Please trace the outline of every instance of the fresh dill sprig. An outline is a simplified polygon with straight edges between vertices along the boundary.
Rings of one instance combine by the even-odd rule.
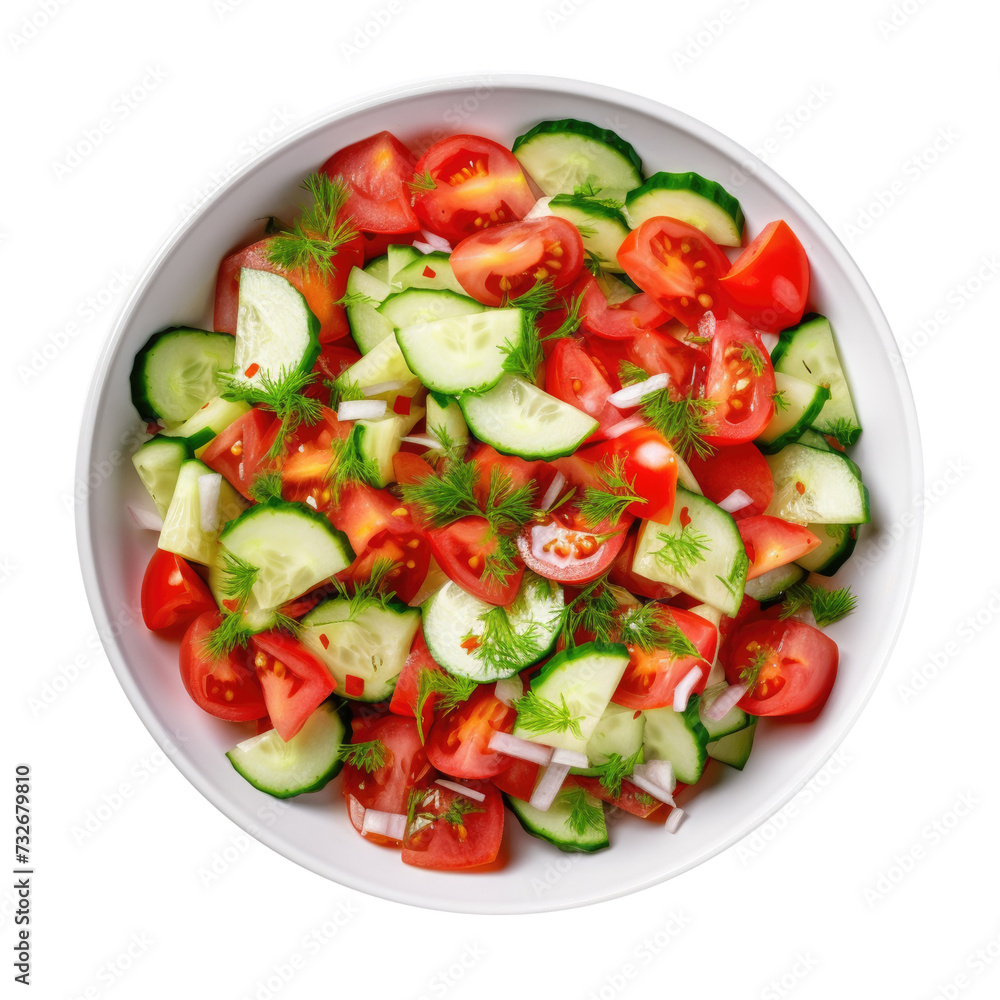
[[[716,579],[723,584],[733,597],[737,596],[738,587],[745,585],[747,572],[749,568],[750,561],[745,551],[740,551],[734,559],[728,575],[724,577],[720,574],[716,574]]]
[[[621,604],[618,598],[619,590],[608,583],[607,573],[585,587],[575,600],[565,606],[562,613],[563,619],[560,630],[560,634],[567,649],[575,645],[574,635],[578,630],[582,630],[594,636],[597,641],[610,642],[617,633],[617,617],[620,612]]]
[[[361,448],[361,427],[354,426],[347,438],[332,441],[330,447],[332,459],[326,473],[327,485],[334,503],[338,502],[344,488],[353,483],[363,483],[377,487],[382,481],[381,474],[377,464],[372,458],[365,456]]]
[[[761,351],[753,343],[744,343],[741,355],[741,359],[749,364],[752,372],[755,377],[761,376],[765,367],[765,361]]]
[[[423,714],[428,698],[433,695],[435,699],[435,710],[443,714],[447,714],[452,711],[460,704],[469,699],[478,687],[477,682],[467,677],[458,676],[430,668],[423,668],[420,672],[418,680],[418,692],[415,707],[415,714],[420,740],[424,741],[423,724]]]
[[[641,747],[628,757],[624,758],[619,753],[611,753],[605,763],[597,767],[600,784],[608,794],[614,798],[618,798],[621,794],[623,780],[632,775],[636,766],[642,762],[644,758],[643,748]]]
[[[374,607],[385,612],[395,595],[394,591],[385,591],[385,582],[391,572],[397,567],[393,559],[381,558],[375,560],[367,580],[354,583],[351,592],[342,581],[334,579],[334,585],[340,597],[349,602],[347,621],[355,622],[364,611]]]
[[[534,383],[538,376],[538,369],[544,358],[541,342],[534,324],[530,323],[526,327],[516,345],[507,339],[499,349],[505,356],[501,370],[511,375],[522,378],[526,381]]]
[[[227,550],[223,550],[222,582],[221,589],[226,598],[235,603],[236,607],[242,609],[246,604],[250,597],[260,571],[258,567]]]
[[[360,305],[379,305],[377,300],[363,292],[357,291],[348,291],[340,299],[335,302],[335,305],[345,308]]]
[[[584,267],[589,271],[592,276],[598,277],[607,261],[606,258],[592,250],[586,250],[585,253]]]
[[[686,461],[693,453],[700,458],[708,458],[714,451],[704,438],[710,432],[709,417],[717,405],[716,401],[691,397],[672,398],[669,387],[643,396],[642,405],[643,414],[653,427],[659,431]]]
[[[689,331],[683,338],[686,343],[697,346],[705,346],[711,343],[712,338],[710,337],[698,334],[693,331]]]
[[[751,661],[740,672],[739,679],[746,687],[747,694],[752,695],[756,688],[762,671],[776,658],[774,650],[766,646],[762,646],[755,653]]]
[[[515,702],[517,713],[517,727],[527,732],[537,735],[568,732],[578,739],[583,739],[580,724],[584,720],[584,716],[573,716],[565,700],[565,695],[560,695],[561,703],[557,703],[541,697],[534,690],[529,690],[524,696]]]
[[[605,523],[616,524],[624,515],[628,507],[634,503],[643,503],[645,499],[636,492],[634,476],[630,481],[625,474],[623,456],[614,456],[610,467],[603,463],[597,467],[598,486],[587,486],[579,505],[579,514],[587,525],[595,528]]]
[[[605,207],[620,211],[624,208],[624,203],[616,199],[599,197],[602,189],[591,184],[575,185],[572,193],[577,197],[595,202]]]
[[[623,360],[619,362],[618,371],[619,379],[623,387],[647,381],[650,377],[646,371],[632,362],[627,360]]]
[[[709,550],[708,537],[687,524],[677,535],[664,532],[658,533],[657,538],[663,545],[653,553],[657,561],[678,575],[688,576],[692,568],[707,557],[705,553]]]
[[[840,588],[832,591],[823,587],[801,583],[789,588],[785,595],[780,616],[783,619],[791,618],[805,608],[811,608],[817,626],[822,628],[832,624],[852,614],[856,609],[858,600],[849,587]]]
[[[437,189],[437,182],[431,175],[429,171],[425,170],[423,176],[414,176],[413,180],[406,182],[406,186],[413,192],[431,191]]]
[[[245,647],[257,630],[249,625],[243,613],[241,611],[234,613],[223,613],[220,624],[210,632],[205,641],[205,648],[211,659],[221,659],[226,657],[238,647]]]
[[[538,282],[521,294],[509,300],[507,304],[535,315],[553,308],[553,301],[555,297],[555,290],[551,280],[544,280]]]
[[[843,450],[855,443],[860,432],[860,427],[848,418],[841,417],[829,422],[820,429],[821,433],[833,438]]]
[[[541,339],[547,341],[561,339],[576,334],[582,322],[581,310],[586,293],[582,292],[572,298],[566,309],[566,315],[559,327]]]
[[[776,411],[783,411],[788,409],[790,405],[785,390],[777,390],[771,397],[773,403]]]
[[[618,625],[622,642],[648,652],[659,650],[669,653],[670,657],[675,660],[689,658],[702,659],[700,652],[689,637],[684,633],[665,609],[654,601],[627,611],[619,620]]]
[[[341,402],[348,401],[362,400],[366,398],[360,386],[355,382],[342,376],[335,381],[324,380],[324,385],[330,392],[330,408],[336,410]]]
[[[484,513],[487,519],[496,530],[519,529],[534,517],[534,510],[532,504],[534,493],[534,484],[530,482],[515,488],[511,473],[496,464],[491,470],[489,488]]]
[[[337,754],[338,759],[351,766],[372,774],[384,766],[387,758],[387,749],[384,743],[378,739],[358,743],[342,745]]]
[[[486,811],[484,806],[459,793],[455,793],[444,812],[438,812],[428,807],[435,806],[439,807],[444,790],[439,788],[425,789],[412,789],[408,797],[407,810],[407,827],[411,834],[438,821],[442,821],[454,828],[459,840],[463,841],[467,835],[465,824],[465,816]]]
[[[589,830],[602,830],[605,824],[603,803],[593,797],[584,788],[576,787],[562,793],[562,799],[569,804],[569,813],[567,819],[568,826],[579,836],[584,836]]]
[[[499,675],[518,670],[539,655],[538,624],[532,621],[524,632],[516,632],[504,607],[495,606],[490,608],[479,617],[483,628],[479,634],[471,632],[464,637],[465,642],[476,641],[471,655],[483,664],[485,670]]]
[[[252,481],[248,488],[248,494],[255,503],[262,504],[275,500],[282,500],[282,478],[280,472],[273,470],[267,470],[257,474]]]
[[[481,516],[476,490],[480,475],[479,466],[473,462],[457,462],[450,462],[439,474],[426,476],[411,483],[402,485],[402,498],[405,505],[419,507],[424,518],[435,528],[443,527],[466,516]]]

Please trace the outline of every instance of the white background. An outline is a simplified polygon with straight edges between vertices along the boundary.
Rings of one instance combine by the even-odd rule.
[[[458,4],[397,0],[363,49],[352,40],[387,2],[191,0],[152,5],[123,0],[12,0],[0,16],[5,129],[0,226],[4,353],[0,382],[10,441],[2,495],[0,571],[5,628],[2,786],[12,795],[14,763],[33,765],[34,989],[40,997],[159,997],[468,996],[788,996],[994,997],[1000,990],[996,766],[997,630],[995,405],[997,233],[996,7],[985,2],[737,0],[675,4],[617,2]],[[148,258],[197,200],[260,147],[329,107],[361,93],[423,76],[494,71],[544,73],[593,79],[659,99],[708,122],[757,153],[802,192],[847,244],[876,291],[904,352],[920,415],[929,496],[922,560],[907,623],[880,687],[833,765],[755,835],[695,871],[634,897],[555,915],[496,918],[425,912],[342,890],[249,840],[166,763],[124,697],[99,647],[77,567],[70,494],[81,412],[91,371],[119,306]],[[4,982],[12,975],[12,890],[0,887]],[[1,807],[0,845],[14,834],[10,808]]]

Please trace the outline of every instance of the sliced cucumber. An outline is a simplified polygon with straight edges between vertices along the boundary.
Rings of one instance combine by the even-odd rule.
[[[306,720],[299,732],[287,743],[272,729],[242,742],[226,754],[234,769],[253,786],[277,798],[287,798],[321,789],[340,772],[342,765],[340,750],[347,740],[347,726],[342,716],[330,702],[324,702]]]
[[[526,459],[550,459],[572,454],[598,427],[598,422],[588,415],[520,378],[507,375],[484,394],[460,396],[459,401],[469,427],[478,438],[505,454],[514,454]]]
[[[399,290],[415,289],[449,290],[460,295],[467,295],[466,291],[454,274],[449,255],[442,252],[435,251],[418,257],[394,275],[392,285]]]
[[[236,380],[257,383],[265,376],[277,380],[284,374],[310,371],[319,353],[319,321],[307,306],[304,296],[284,278],[270,272],[243,268],[240,273],[239,300],[234,362]],[[248,370],[255,371],[252,376],[245,375]]]
[[[390,293],[390,286],[367,272],[355,267],[349,275],[346,287],[346,291],[352,302],[346,308],[346,314],[353,338],[362,354],[366,354],[387,337],[393,335],[393,324],[379,312],[379,306]]]
[[[839,355],[833,331],[829,320],[817,314],[810,314],[797,326],[782,332],[778,343],[772,352],[772,360],[775,370],[830,389],[830,397],[812,426],[822,434],[832,434],[846,446],[856,442],[861,432],[861,426]]]
[[[642,184],[642,162],[633,147],[614,132],[574,119],[543,121],[515,140],[512,149],[520,164],[546,195],[572,194],[577,186],[597,189],[602,197],[622,200],[627,192]]]
[[[721,691],[728,687],[726,681],[705,689],[699,701],[699,718],[707,733],[709,741],[715,741],[745,728],[751,723],[751,717],[743,710],[736,705],[721,719],[711,719],[705,713],[704,709]]]
[[[196,457],[199,457],[211,441],[250,409],[249,405],[240,401],[231,401],[217,396],[207,402],[187,420],[177,427],[164,431],[162,436],[184,442]]]
[[[357,434],[356,445],[358,453],[375,464],[379,471],[378,480],[372,478],[371,485],[383,488],[395,481],[393,458],[400,450],[403,437],[409,432],[412,412],[406,417],[391,413],[379,419],[357,421],[351,433]]]
[[[454,399],[427,394],[426,403],[426,426],[428,433],[441,441],[460,448],[469,442],[469,429],[460,406]]]
[[[139,447],[132,457],[133,464],[143,484],[162,518],[166,515],[183,462],[193,456],[185,441],[157,435]]]
[[[546,745],[585,753],[589,742],[629,662],[628,650],[624,645],[594,642],[574,647],[554,655],[533,680],[530,688],[537,698],[561,709],[564,704],[575,725],[565,729],[541,730],[525,723],[524,709],[520,708],[513,734]]]
[[[869,496],[858,467],[843,454],[833,451],[823,451],[799,444],[792,444],[767,458],[775,483],[775,492],[766,513],[797,523],[861,524],[870,522]]]
[[[409,265],[423,256],[421,251],[409,245],[394,245],[388,247],[386,258],[387,264],[387,273],[386,282],[391,286],[400,287],[397,278],[398,274]]]
[[[404,388],[398,392],[412,396],[411,387],[419,386],[419,380],[409,368],[394,336],[386,338],[376,345],[358,361],[343,372],[337,379],[338,385],[352,384],[365,388],[387,382],[403,382]]]
[[[379,308],[379,312],[395,328],[402,328],[452,317],[469,315],[484,312],[486,307],[464,294],[459,294],[447,289],[433,289],[409,288],[404,291],[393,294],[386,299]]]
[[[736,616],[742,601],[749,563],[742,538],[732,516],[704,497],[678,486],[673,515],[668,525],[650,521],[643,522],[637,541],[632,569],[642,576],[673,586],[730,616]]]
[[[396,338],[408,366],[429,390],[447,394],[463,392],[482,392],[496,384],[504,374],[503,369],[507,348],[516,349],[527,335],[529,320],[527,314],[520,309],[506,308],[473,313],[405,327],[396,331]]]
[[[833,576],[844,564],[852,554],[855,548],[859,532],[859,526],[850,524],[811,524],[807,526],[822,542],[816,549],[797,560],[798,565],[807,571],[824,576]]]
[[[143,420],[163,422],[167,426],[176,426],[189,418],[209,399],[217,394],[216,374],[233,368],[236,341],[231,335],[186,328],[172,328],[153,335],[136,355],[130,378],[133,403]]]
[[[369,275],[386,285],[390,283],[389,272],[389,266],[388,255],[386,254],[372,260],[364,266],[364,271]]]
[[[800,439],[818,417],[830,395],[829,389],[777,371],[775,377],[776,388],[782,403],[780,409],[776,404],[774,416],[755,442],[765,453],[772,453]]]
[[[671,762],[676,780],[685,784],[694,784],[699,780],[703,772],[707,756],[708,732],[699,716],[700,698],[690,698],[685,712],[677,712],[670,706],[645,711],[644,754],[646,760],[667,760]]]
[[[337,693],[354,700],[369,702],[383,701],[391,696],[420,624],[420,610],[391,601],[386,608],[368,607],[352,618],[349,599],[335,598],[321,603],[303,618],[300,640],[319,659],[326,665],[337,684]]]
[[[425,640],[434,660],[451,673],[484,683],[511,676],[541,659],[551,651],[558,633],[564,601],[562,588],[530,572],[525,573],[515,599],[507,608],[499,609],[474,597],[450,580],[423,604],[423,628]],[[482,637],[486,628],[485,616],[502,612],[506,615],[510,628],[518,635],[531,635],[532,639],[523,655],[500,664],[491,659],[489,646],[484,645],[472,650],[463,645],[470,636]]]
[[[158,542],[158,547],[203,565],[211,565],[214,561],[217,541],[223,522],[238,516],[245,506],[243,499],[223,477],[219,499],[219,528],[204,530],[202,526],[199,478],[204,475],[212,475],[213,471],[197,459],[182,462]]]
[[[564,851],[590,853],[609,847],[609,842],[606,824],[603,818],[604,803],[577,785],[564,787],[558,794],[547,811],[543,811],[522,800],[506,795],[506,802],[524,830],[529,834],[545,841]],[[580,821],[572,822],[577,796],[582,796],[581,800],[589,815],[597,817],[597,809],[601,810],[601,821],[590,825],[581,825]]]
[[[645,719],[643,713],[609,702],[587,744],[586,751],[591,770],[595,769],[607,762],[611,754],[617,754],[623,759],[629,759],[642,748]]]
[[[737,247],[741,245],[745,219],[739,202],[720,185],[693,172],[679,173],[660,172],[652,176],[641,186],[629,192],[626,199],[626,213],[634,229],[650,218],[665,216],[686,222],[703,232],[719,245]]]
[[[707,750],[710,757],[735,768],[741,771],[745,766],[751,753],[757,721],[755,717],[748,726],[738,731],[709,744]]]
[[[813,429],[809,428],[802,433],[797,442],[797,443],[823,451],[831,452],[837,450],[829,442],[826,437]]]
[[[621,210],[603,200],[572,194],[557,194],[548,203],[548,212],[572,222],[580,231],[585,249],[595,257],[602,270],[613,272],[622,272],[617,260],[617,253],[629,232],[629,226]]]
[[[773,600],[792,586],[804,579],[807,574],[803,568],[795,563],[791,563],[771,570],[751,580],[747,581],[745,589],[746,596],[763,603]]]

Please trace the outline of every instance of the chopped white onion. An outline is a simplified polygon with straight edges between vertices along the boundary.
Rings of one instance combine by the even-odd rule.
[[[421,254],[428,254],[434,252],[435,248],[428,243],[421,241],[415,241],[411,244],[415,249],[419,250]]]
[[[455,792],[465,797],[477,802],[484,802],[486,797],[484,793],[461,784],[447,779],[436,779],[435,783],[440,786]]]
[[[673,806],[675,803],[673,799],[672,792],[662,787],[640,774],[633,773],[628,779],[633,785],[660,801]]]
[[[737,489],[732,492],[718,504],[719,507],[730,514],[741,510],[753,502],[753,498],[741,489]]]
[[[219,506],[221,493],[222,477],[220,473],[208,473],[198,477],[198,486],[200,513],[200,527],[203,532],[215,532],[219,527]]]
[[[587,768],[589,763],[587,755],[583,752],[559,748],[555,748],[552,754],[551,761],[553,765],[566,765],[570,767],[583,768]]]
[[[613,425],[605,431],[605,436],[609,439],[613,439],[640,427],[644,426],[644,422],[641,416],[635,415],[619,422]]]
[[[541,197],[535,204],[529,212],[524,218],[528,220],[539,218],[544,218],[552,215],[549,205],[552,199],[551,197]]]
[[[553,750],[549,747],[502,732],[495,732],[489,741],[489,749],[538,764],[544,766],[550,762]]]
[[[607,399],[610,404],[618,408],[630,408],[639,405],[643,397],[654,391],[667,388],[670,384],[670,375],[666,373],[660,373],[652,376],[644,381],[627,386],[611,394]]]
[[[450,253],[452,249],[451,243],[446,239],[438,235],[425,230],[421,230],[421,234],[424,242],[435,250],[443,252]]]
[[[541,501],[541,510],[546,511],[552,507],[560,497],[561,493],[567,482],[566,477],[561,472],[557,472]]]
[[[738,684],[729,686],[720,692],[706,707],[704,713],[707,719],[718,721],[722,719],[732,710],[745,694],[747,689],[745,684]]]
[[[496,682],[494,693],[495,697],[504,704],[509,706],[524,695],[523,683],[518,676],[509,678],[505,678]]]
[[[673,701],[673,709],[677,712],[681,712],[685,711],[693,688],[703,676],[703,668],[695,666],[689,671],[675,687]]]
[[[386,400],[365,399],[367,400],[352,400],[340,402],[337,412],[337,420],[342,421],[348,421],[376,419],[386,414],[387,408]]]
[[[127,509],[137,527],[146,530],[158,531],[162,530],[163,524],[163,520],[157,512],[151,512],[128,504]]]
[[[441,449],[441,442],[435,437],[428,434],[422,435],[409,435],[402,438],[402,442],[412,444],[430,449]]]
[[[757,332],[765,349],[769,354],[772,352],[780,339],[778,335],[759,331]]]
[[[313,509],[316,510],[318,509],[318,505],[315,496],[310,495],[305,498],[305,503]]]
[[[552,764],[545,768],[539,781],[535,788],[529,801],[529,805],[541,811],[547,811],[562,787],[563,783],[569,772],[570,766],[566,764]]]
[[[685,810],[674,805],[664,825],[666,832],[671,834],[675,833],[686,815]]]
[[[638,775],[665,791],[672,794],[676,787],[676,780],[672,764],[669,760],[651,759],[634,767],[633,773]]]
[[[362,827],[362,836],[371,833],[387,837],[391,839],[403,841],[406,830],[407,818],[405,814],[392,813],[371,809],[365,811]]]
[[[404,381],[397,380],[393,380],[374,384],[369,386],[362,387],[361,391],[365,397],[370,397],[378,395],[385,392],[392,392],[402,389],[405,385]]]

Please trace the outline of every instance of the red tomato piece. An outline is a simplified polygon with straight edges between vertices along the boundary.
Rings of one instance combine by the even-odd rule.
[[[377,563],[388,561],[394,564],[385,577],[387,589],[393,591],[398,600],[407,603],[418,593],[426,577],[430,562],[430,548],[424,533],[415,531],[401,532],[387,529],[371,537],[364,550],[338,578],[345,582],[352,581],[356,584],[368,581]]]
[[[327,407],[323,407],[320,418],[316,423],[309,425],[300,425],[285,443],[285,455],[281,463],[282,492],[284,499],[306,503],[309,498],[315,510],[325,511],[334,500],[329,487],[329,474],[333,458],[331,447],[334,441],[344,440],[349,436],[352,426],[350,422],[339,421],[335,412]]]
[[[429,531],[428,536],[433,556],[448,577],[473,596],[494,605],[508,605],[515,597],[524,572],[523,565],[519,566],[501,582],[485,578],[483,574],[487,557],[495,552],[497,543],[485,518],[465,517],[445,527]]]
[[[732,513],[736,520],[764,513],[771,501],[774,491],[774,480],[766,460],[754,443],[747,442],[718,449],[710,456],[703,458],[693,453],[687,461],[691,471],[706,497],[717,504],[728,498],[736,489],[742,490],[752,500],[747,506]]]
[[[580,308],[581,328],[592,335],[609,340],[631,339],[644,330],[656,328],[668,322],[671,316],[646,293],[639,293],[614,306],[610,305],[605,294],[595,279],[590,275],[582,291],[583,297]]]
[[[268,457],[268,453],[275,440],[280,429],[280,423],[271,412],[255,407],[238,418],[208,444],[202,454],[201,460],[213,470],[220,473],[245,497],[249,499],[249,489],[255,478],[262,472],[274,468],[274,460]]]
[[[822,541],[805,526],[793,523],[768,515],[758,515],[741,519],[737,525],[751,563],[747,576],[748,581],[794,561],[814,550]]]
[[[216,611],[216,602],[207,585],[186,560],[173,553],[157,548],[146,567],[141,587],[141,609],[145,626],[151,630],[160,630],[179,625],[187,626],[203,613]]]
[[[616,526],[603,525],[592,528],[585,524],[573,508],[563,508],[546,516],[544,521],[526,524],[517,538],[518,550],[527,567],[536,573],[555,582],[577,584],[590,582],[602,574],[614,560],[623,546],[632,518],[627,516]]]
[[[516,710],[495,698],[494,685],[479,685],[470,698],[450,712],[435,719],[426,744],[428,757],[433,766],[442,772],[459,779],[475,779],[491,777],[506,768],[510,761],[504,754],[489,749],[489,742],[495,732],[511,732],[516,716]]]
[[[545,388],[548,393],[599,420],[599,426],[589,440],[600,440],[604,438],[608,429],[623,420],[623,413],[608,401],[613,389],[581,342],[571,338],[559,339],[546,363],[545,376]]]
[[[404,234],[361,232],[363,243],[365,264],[386,254],[389,246],[394,245],[412,245],[412,243],[423,239],[423,235],[419,229]]]
[[[652,427],[639,427],[616,437],[593,451],[602,455],[605,467],[611,470],[616,462],[620,464],[623,479],[635,495],[644,499],[630,503],[626,510],[630,515],[663,523],[669,522],[673,512],[678,474],[677,455],[663,436]]]
[[[613,796],[603,786],[597,777],[576,776],[574,780],[581,787],[596,797],[631,814],[644,819],[648,818],[662,808],[664,804],[641,790],[626,779],[622,781],[621,792],[618,796]]]
[[[422,630],[418,630],[408,656],[397,680],[389,706],[391,712],[400,715],[415,718],[422,674],[427,671],[440,672],[440,668],[431,655],[424,640]],[[422,714],[422,733],[428,733],[433,721],[435,695],[431,693],[425,701]]]
[[[525,801],[529,800],[537,782],[541,766],[535,763],[517,758],[508,758],[508,766],[491,779],[494,785],[501,791],[511,796]]]
[[[552,475],[545,462],[538,460],[527,460],[514,456],[502,455],[489,445],[481,442],[471,453],[469,460],[479,466],[479,476],[477,486],[477,497],[481,506],[486,503],[489,493],[490,483],[495,470],[509,478],[512,490],[516,490],[534,482],[537,492],[544,490]]]
[[[361,355],[353,348],[330,344],[323,344],[313,368],[316,378],[314,382],[305,390],[305,394],[329,401],[330,395],[328,388],[323,384],[324,380],[334,381],[348,368],[360,359]]]
[[[684,344],[671,335],[653,330],[647,330],[639,333],[628,345],[628,359],[650,375],[665,373],[670,375],[672,384],[680,394],[685,395],[700,387],[704,380],[706,361],[702,352]]]
[[[379,489],[363,484],[352,484],[342,490],[339,503],[327,511],[327,516],[336,528],[346,534],[354,552],[362,555],[371,540],[381,532],[388,530],[400,536],[416,530],[409,509],[387,490]]]
[[[433,466],[423,458],[415,454],[399,451],[393,457],[393,471],[397,482],[404,485],[412,484],[435,474]]]

